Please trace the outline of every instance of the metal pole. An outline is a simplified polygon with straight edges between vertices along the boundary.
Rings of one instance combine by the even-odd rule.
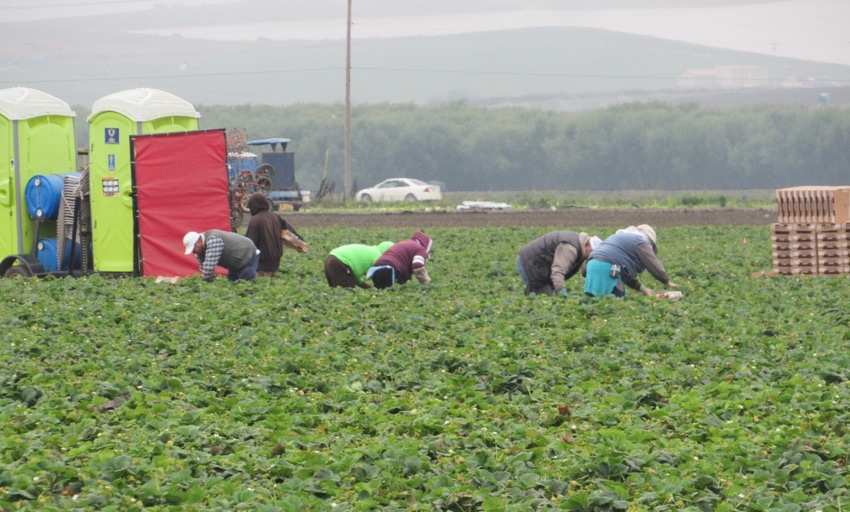
[[[352,0],[348,0],[347,34],[346,73],[345,106],[345,114],[344,145],[345,158],[344,169],[344,191],[345,199],[350,199],[352,195],[351,156],[350,126],[351,110],[351,101],[350,97],[351,81],[351,50]]]

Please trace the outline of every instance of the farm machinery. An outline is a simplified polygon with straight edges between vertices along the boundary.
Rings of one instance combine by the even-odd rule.
[[[235,229],[242,224],[243,215],[248,212],[247,201],[251,194],[259,192],[269,196],[272,210],[287,209],[299,210],[304,204],[304,195],[294,177],[294,153],[285,151],[291,140],[287,138],[274,138],[248,141],[244,129],[231,129],[227,135],[228,153],[227,162],[230,187],[231,218]],[[271,147],[271,152],[262,152],[259,159],[250,148],[267,145]]]

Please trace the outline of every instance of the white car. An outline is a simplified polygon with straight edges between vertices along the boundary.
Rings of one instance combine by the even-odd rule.
[[[372,187],[359,190],[356,195],[356,199],[361,202],[420,201],[439,201],[443,198],[439,185],[430,184],[417,179],[401,178],[395,178],[386,180]]]

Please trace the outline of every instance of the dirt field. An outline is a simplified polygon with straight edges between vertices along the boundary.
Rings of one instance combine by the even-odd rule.
[[[776,222],[777,214],[775,209],[679,209],[664,210],[648,209],[576,209],[549,210],[497,211],[363,213],[355,212],[313,212],[309,211],[287,212],[282,215],[297,229],[328,226],[355,227],[402,227],[421,228],[449,226],[466,227],[506,226],[529,227],[547,226],[578,227],[618,227],[645,223],[658,227],[683,226],[714,226],[733,225],[738,226],[767,225]]]

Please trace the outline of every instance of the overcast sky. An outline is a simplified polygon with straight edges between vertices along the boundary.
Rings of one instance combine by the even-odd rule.
[[[131,12],[149,9],[156,5],[197,5],[223,3],[237,0],[0,0],[0,17],[4,21],[23,21],[50,18],[57,18],[85,16],[107,13]]]
[[[788,0],[767,3],[725,7],[648,9],[644,8],[579,10],[566,8],[557,10],[528,8],[507,12],[488,12],[474,15],[436,15],[431,11],[389,17],[357,16],[356,5],[352,38],[386,38],[419,35],[442,35],[468,32],[535,27],[574,26],[600,28],[709,46],[794,58],[850,65],[850,0]],[[344,13],[335,12],[313,20],[290,20],[265,23],[259,20],[248,29],[237,29],[225,20],[216,25],[155,29],[147,32],[167,35],[178,33],[185,37],[226,39],[266,37],[273,39],[300,39],[311,40],[344,38],[346,30]],[[11,5],[0,5],[0,18],[7,21],[145,9],[158,5],[189,5],[225,3],[232,0],[28,0]],[[386,0],[398,13],[404,0]],[[411,6],[421,6],[421,2],[412,2]],[[535,2],[523,2],[527,7]]]

